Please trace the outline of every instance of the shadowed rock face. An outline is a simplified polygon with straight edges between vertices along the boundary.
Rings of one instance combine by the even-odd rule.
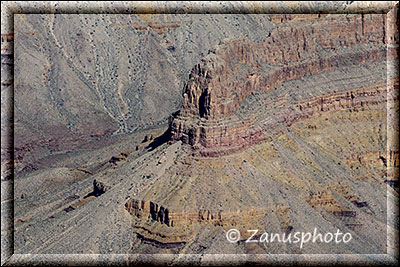
[[[238,114],[239,107],[243,100],[255,93],[269,91],[286,82],[352,65],[383,61],[386,55],[385,46],[385,15],[356,15],[352,16],[330,16],[317,19],[318,23],[312,23],[305,21],[287,25],[273,30],[270,35],[262,43],[255,43],[246,39],[236,40],[225,40],[205,57],[193,68],[185,84],[182,97],[182,108],[170,122],[170,129],[173,140],[180,140],[191,145],[202,154],[211,155],[220,155],[235,151],[264,139],[261,127],[255,123],[254,117],[249,114]],[[216,152],[207,153],[212,149]]]

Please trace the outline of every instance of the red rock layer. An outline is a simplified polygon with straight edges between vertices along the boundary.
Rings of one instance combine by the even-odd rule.
[[[211,155],[216,153],[207,151],[213,151],[220,148],[220,154],[224,154],[234,151],[262,140],[262,129],[255,124],[255,118],[242,118],[235,114],[239,107],[240,103],[254,92],[270,90],[287,81],[335,69],[345,64],[362,64],[367,62],[384,60],[386,56],[385,43],[385,15],[334,15],[308,21],[301,21],[278,27],[261,43],[252,43],[247,40],[236,40],[226,41],[213,50],[193,68],[183,90],[182,108],[170,121],[170,132],[173,140],[180,140],[191,145],[203,155]]]

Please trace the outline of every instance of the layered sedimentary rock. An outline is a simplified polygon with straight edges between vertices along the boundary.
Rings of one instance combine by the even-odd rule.
[[[153,202],[133,199],[129,199],[125,204],[125,209],[132,215],[138,218],[148,218],[171,227],[195,224],[212,224],[221,226],[236,223],[241,223],[258,219],[261,219],[267,213],[267,209],[254,209],[232,212],[220,210],[216,211],[204,210],[198,210],[197,212],[187,211],[173,211],[163,206]]]
[[[333,253],[381,254],[388,252],[387,200],[396,194],[397,180],[390,179],[389,171],[398,173],[398,149],[389,150],[388,131],[399,127],[390,123],[388,104],[394,102],[394,113],[399,109],[387,76],[384,45],[369,45],[367,41],[348,47],[337,44],[337,49],[323,49],[316,40],[316,54],[303,53],[304,60],[289,62],[278,65],[274,63],[260,63],[261,69],[254,72],[255,81],[250,93],[246,91],[247,76],[253,73],[253,60],[263,59],[262,53],[243,64],[236,64],[232,56],[232,66],[228,68],[225,61],[206,63],[231,70],[232,83],[244,86],[228,87],[211,90],[209,84],[218,85],[217,79],[230,82],[227,77],[211,75],[203,97],[200,89],[196,92],[196,81],[186,91],[199,99],[189,102],[189,93],[180,114],[176,114],[171,124],[183,127],[179,139],[196,147],[200,155],[229,155],[213,158],[193,156],[189,145],[164,143],[162,133],[165,129],[126,137],[124,143],[105,147],[87,154],[69,155],[67,161],[58,162],[59,166],[73,163],[81,165],[76,176],[69,170],[49,169],[16,181],[15,216],[15,251],[20,254],[33,253],[51,254],[58,253],[149,253],[226,254],[289,253],[298,254]],[[302,250],[293,244],[266,243],[246,243],[249,234],[248,229],[264,229],[271,233],[294,233],[298,231],[312,231],[315,227],[324,232],[339,229],[343,232],[351,232],[353,239],[347,246],[310,242]],[[326,28],[335,24],[326,22],[335,17],[328,15],[322,18],[315,16],[288,16],[276,21],[281,29],[296,29],[305,30],[317,23]],[[234,244],[226,241],[226,232],[233,227],[241,232],[241,240]],[[233,43],[249,43],[248,49],[263,44],[240,40],[232,40],[220,45],[228,47]],[[328,66],[326,71],[314,71],[322,61]],[[265,140],[235,153],[230,153],[260,140]],[[344,25],[355,16],[351,15],[342,19]],[[375,20],[377,32],[384,21]],[[205,71],[198,78],[200,84],[207,75]],[[370,17],[360,15],[360,21],[368,21]],[[282,52],[286,54],[292,48],[287,46]],[[215,97],[214,92],[218,92],[225,97]],[[200,110],[200,100],[207,104]],[[398,92],[398,80],[393,86]],[[276,42],[285,42],[277,37]],[[299,40],[291,40],[292,45]]]
[[[198,60],[227,35],[240,39],[246,35],[251,41],[259,40],[263,33],[275,27],[267,15],[240,14],[234,15],[212,14],[195,15],[181,14],[123,14],[119,15],[63,14],[22,14],[15,17],[15,47],[12,44],[14,34],[2,35],[2,68],[13,69],[14,67],[4,64],[3,50],[15,51],[15,69],[12,73],[15,79],[15,96],[11,105],[15,103],[15,133],[14,140],[15,146],[14,157],[16,170],[26,172],[41,168],[43,158],[56,153],[64,153],[77,150],[83,144],[116,135],[130,133],[154,125],[166,124],[170,114],[178,109],[181,101],[182,76],[187,74]],[[2,73],[2,86],[13,87],[9,84],[13,78],[7,72]],[[233,27],[236,20],[240,21],[240,28]]]
[[[191,145],[200,154],[209,156],[225,154],[261,141],[265,139],[259,118],[253,116],[249,113],[238,112],[241,102],[257,92],[268,92],[288,81],[294,80],[324,72],[331,72],[344,66],[361,65],[370,62],[382,62],[386,57],[385,15],[354,15],[352,16],[329,16],[318,19],[318,23],[302,20],[294,24],[289,23],[272,31],[262,43],[254,43],[245,39],[237,40],[226,40],[213,50],[194,67],[185,84],[183,92],[182,107],[170,120],[170,132],[173,140],[180,140]],[[385,88],[382,81],[382,87],[371,89],[361,88],[356,92],[336,92],[326,95],[313,97],[299,102],[286,103],[287,108],[285,116],[292,119],[307,116],[316,106],[317,112],[339,107],[350,107],[363,106],[379,102],[376,96],[381,94],[385,98]]]
[[[133,227],[143,236],[164,242],[190,240],[197,228],[213,226],[224,229],[228,226],[235,225],[247,229],[263,219],[276,217],[286,232],[297,222],[289,215],[298,212],[295,203],[299,201],[307,203],[307,208],[326,214],[333,221],[340,222],[343,226],[356,231],[369,227],[365,220],[366,214],[376,216],[371,198],[353,186],[354,181],[370,182],[379,187],[394,182],[386,178],[389,172],[385,167],[396,168],[396,151],[385,154],[385,105],[396,100],[395,87],[388,87],[387,66],[387,35],[384,15],[334,16],[329,15],[322,17],[316,16],[281,19],[282,26],[272,31],[263,42],[257,43],[244,39],[228,39],[210,51],[192,70],[183,88],[182,108],[169,119],[169,130],[172,140],[179,140],[190,145],[189,156],[178,167],[169,169],[168,178],[135,196],[138,200],[128,200],[124,207],[133,217]],[[363,139],[356,141],[352,148],[352,139],[359,132]],[[180,233],[180,239],[173,239],[172,233]],[[273,192],[277,184],[283,184],[277,192]],[[371,120],[376,122],[376,127],[367,123]],[[333,133],[325,138],[327,131]],[[276,201],[281,195],[282,201]]]
[[[141,201],[133,199],[130,199],[129,201],[125,203],[125,209],[133,215],[140,217],[147,216],[152,219],[159,222],[163,223],[169,226],[170,224],[171,216],[168,209],[162,206],[150,201]],[[172,221],[171,224],[173,224]]]

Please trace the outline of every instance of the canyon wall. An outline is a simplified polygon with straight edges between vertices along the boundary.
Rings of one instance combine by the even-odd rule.
[[[196,137],[193,133],[193,128],[189,130],[189,135],[182,135],[180,140],[186,141],[192,145],[195,137],[200,143],[194,145],[194,153],[201,156],[214,157],[228,154],[236,152],[250,145],[258,143],[267,139],[272,132],[275,135],[279,134],[284,127],[289,127],[294,123],[300,120],[309,118],[325,112],[332,112],[337,110],[346,109],[356,111],[363,109],[371,105],[384,104],[387,100],[386,87],[384,83],[380,83],[371,87],[356,89],[349,91],[316,96],[306,100],[288,105],[284,98],[277,100],[278,105],[273,118],[266,117],[264,113],[252,113],[250,118],[241,122],[231,122],[230,124],[225,121],[219,122],[221,126],[218,126],[215,120],[213,127],[209,127],[211,123],[204,123],[199,126],[192,126],[201,133]],[[180,126],[182,131],[184,126]],[[185,121],[181,124],[185,125]]]
[[[196,212],[187,212],[183,211],[181,212],[171,211],[167,208],[151,201],[138,200],[134,199],[129,199],[125,204],[125,209],[132,215],[139,218],[150,218],[153,220],[171,227],[184,225],[197,224],[208,224],[208,223],[221,226],[233,223],[248,221],[255,219],[259,219],[266,215],[267,209],[252,209],[244,211],[230,212],[221,210],[217,211],[203,210],[199,210]]]
[[[266,92],[290,80],[294,80],[324,72],[330,72],[344,66],[361,65],[369,62],[379,62],[386,59],[386,48],[385,15],[342,15],[340,16],[326,16],[310,21],[302,20],[274,29],[263,42],[257,43],[245,39],[235,40],[225,40],[205,57],[193,68],[184,86],[181,109],[169,119],[171,140],[180,140],[190,145],[201,154],[208,156],[226,154],[263,140],[262,127],[259,126],[259,118],[245,114],[237,114],[241,102],[256,92]],[[309,116],[311,111],[317,106],[318,112],[338,107],[353,107],[379,103],[375,94],[384,94],[384,86],[376,92],[365,91],[358,93],[349,92],[306,99],[304,103],[290,103],[296,114],[286,114],[293,120],[300,117]]]
[[[220,41],[228,36],[239,38],[246,36],[253,41],[264,38],[265,33],[275,28],[268,15],[256,14],[198,14],[62,14],[20,14],[15,17],[14,32],[2,36],[2,68],[13,69],[12,75],[2,71],[2,85],[10,89],[13,76],[15,96],[11,104],[4,107],[15,106],[14,113],[14,150],[15,167],[18,172],[27,172],[41,168],[50,155],[79,150],[85,143],[112,138],[116,135],[133,133],[144,128],[165,124],[171,113],[179,109],[184,79],[198,60]],[[240,28],[233,26],[236,21],[240,21]],[[14,58],[9,58],[14,50]],[[2,157],[8,152],[2,151]]]

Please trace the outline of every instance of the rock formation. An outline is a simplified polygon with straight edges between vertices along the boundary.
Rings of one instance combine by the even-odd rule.
[[[55,153],[63,153],[76,150],[85,143],[135,131],[155,125],[166,124],[171,113],[179,108],[181,98],[182,76],[187,74],[193,66],[208,50],[228,35],[241,38],[247,35],[251,41],[259,40],[263,33],[275,27],[268,19],[268,15],[239,14],[226,16],[219,14],[193,16],[172,14],[133,14],[109,15],[31,14],[22,14],[15,17],[15,46],[12,43],[14,34],[2,35],[2,67],[13,71],[2,71],[2,85],[11,89],[12,73],[15,80],[15,97],[10,105],[15,105],[15,135],[13,140],[15,144],[14,158],[17,171],[28,172],[39,168],[44,158]],[[13,52],[15,47],[15,68],[4,61],[14,61],[3,54],[5,50]],[[232,26],[238,18],[241,22],[241,26],[238,30]],[[11,117],[2,117],[2,121],[10,121]],[[208,31],[204,31],[196,25],[203,25]]]
[[[98,146],[90,144],[78,151],[70,146],[72,153],[49,157],[54,163],[27,175],[16,174],[14,202],[15,227],[4,230],[14,233],[14,250],[17,255],[78,253],[153,254],[291,254],[386,254],[389,248],[388,201],[397,195],[399,162],[397,147],[391,145],[390,134],[396,135],[399,127],[392,122],[397,118],[389,112],[398,113],[398,76],[388,74],[389,67],[397,57],[395,50],[397,37],[389,34],[385,15],[328,15],[324,16],[314,15],[269,16],[272,27],[260,26],[264,35],[259,38],[231,38],[212,50],[197,64],[199,56],[182,61],[192,72],[181,71],[182,88],[160,76],[150,82],[162,81],[160,91],[174,86],[174,93],[183,88],[181,109],[172,116],[167,126],[138,131],[133,135],[115,136],[109,142],[98,136],[103,143]],[[269,243],[246,243],[250,229],[262,229],[272,233],[311,232],[315,227],[324,232],[338,229],[352,234],[352,242],[342,246],[311,241],[301,250],[295,244]],[[154,23],[131,24],[137,32],[157,31],[147,40],[160,40],[174,31],[191,31],[186,23],[179,21],[179,27],[162,27]],[[173,40],[162,44],[170,57],[190,53]],[[23,164],[31,151],[38,152],[32,139],[16,153]],[[233,228],[240,230],[241,238],[235,245],[226,240],[226,232]],[[171,110],[162,108],[159,103],[167,100],[148,93],[157,100],[154,107],[170,114]],[[154,66],[139,74],[159,74]],[[211,47],[197,41],[195,51]],[[129,107],[137,107],[140,102],[131,101]],[[151,41],[137,45],[143,49]],[[113,107],[106,95],[107,107]],[[164,66],[163,72],[174,72]],[[153,46],[151,51],[161,51]]]
[[[253,94],[271,90],[285,82],[329,71],[333,71],[339,67],[385,60],[385,15],[358,15],[356,16],[330,16],[319,19],[318,24],[302,21],[275,29],[262,43],[253,43],[246,39],[238,40],[225,40],[205,57],[193,68],[183,89],[182,107],[170,120],[170,132],[173,140],[180,140],[191,145],[201,155],[215,156],[235,151],[265,139],[259,118],[238,112],[241,102]],[[307,114],[316,106],[318,111],[334,108],[334,106],[347,107],[363,106],[375,101],[376,95],[385,93],[383,87],[375,90],[339,93],[307,99],[305,103],[291,103],[294,108],[285,116],[293,118],[293,112]],[[307,116],[296,114],[296,117]],[[368,100],[370,95],[373,100]]]
[[[94,179],[93,184],[93,190],[92,194],[97,197],[103,194],[108,190],[110,189],[110,187],[106,185],[102,182],[100,181],[96,181],[96,179]]]
[[[320,159],[308,145],[301,145],[298,135],[322,138],[316,134],[324,126],[320,123],[313,123],[313,119],[326,121],[331,119],[344,123],[345,114],[356,113],[355,118],[364,116],[364,112],[381,113],[387,102],[397,100],[393,87],[387,87],[386,60],[388,55],[384,15],[332,16],[313,16],[319,23],[310,22],[306,17],[282,17],[283,26],[273,30],[263,42],[254,42],[244,39],[228,39],[223,41],[197,64],[193,68],[186,81],[183,89],[181,109],[170,117],[168,134],[172,140],[180,140],[187,145],[190,157],[174,169],[170,169],[168,178],[127,201],[124,208],[133,216],[133,228],[143,238],[159,242],[181,242],[190,240],[198,227],[214,227],[227,230],[232,225],[245,229],[264,219],[277,216],[283,229],[292,229],[295,222],[290,217],[294,210],[293,199],[274,204],[276,195],[271,193],[271,199],[266,199],[259,190],[271,179],[278,183],[282,180],[282,162],[291,162],[291,171],[295,178],[286,182],[279,194],[285,199],[291,195],[281,192],[294,186],[301,194],[293,193],[312,209],[323,212],[349,229],[359,231],[365,227],[364,214],[374,215],[374,210],[370,205],[371,201],[348,184],[353,178],[366,181],[368,175],[380,178],[379,184],[391,184],[393,180],[387,180],[383,167],[398,165],[398,153],[394,151],[384,152],[382,148],[384,141],[369,151],[363,144],[361,152],[351,151],[348,140],[341,140],[340,135],[332,137],[345,145],[344,149],[334,142],[334,151],[340,151],[342,161],[337,164],[351,171],[335,171],[333,184],[328,178],[323,184],[301,181],[310,175],[318,180],[325,175],[323,171],[314,173],[314,162],[322,166]],[[290,149],[299,158],[298,162],[288,155]],[[303,176],[298,171],[304,164],[308,166]],[[244,160],[237,160],[248,153],[252,154]],[[310,157],[302,158],[305,149]],[[264,189],[269,193],[276,185]],[[358,119],[348,118],[353,124]],[[269,142],[282,144],[269,146]],[[328,160],[330,166],[336,164]],[[281,162],[275,166],[275,160]]]
[[[256,210],[254,209],[232,212],[220,210],[219,211],[201,210],[201,209],[196,212],[173,211],[163,206],[153,202],[133,199],[129,199],[125,204],[125,209],[132,215],[138,218],[148,218],[171,227],[195,224],[212,224],[221,226],[241,222],[241,223],[260,219],[267,213],[267,209],[260,209]]]

